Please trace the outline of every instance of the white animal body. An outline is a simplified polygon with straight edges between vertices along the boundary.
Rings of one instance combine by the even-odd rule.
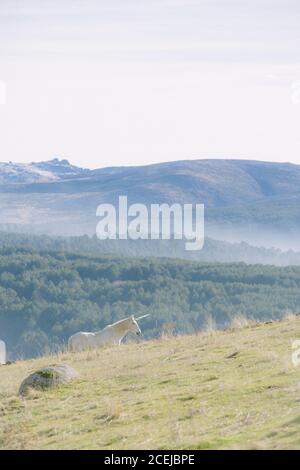
[[[79,332],[71,336],[68,341],[68,350],[76,352],[92,349],[112,344],[120,345],[124,337],[130,332],[140,335],[141,331],[137,322],[136,321],[149,315],[145,315],[136,319],[135,319],[133,315],[130,317],[107,326],[102,330],[95,332]]]

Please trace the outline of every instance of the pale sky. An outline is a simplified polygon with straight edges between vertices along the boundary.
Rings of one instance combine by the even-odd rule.
[[[300,163],[300,0],[42,0],[0,0],[0,161],[30,162],[50,159],[55,157],[68,158],[72,163],[91,168],[115,165],[143,164],[183,159],[208,158],[243,158]]]

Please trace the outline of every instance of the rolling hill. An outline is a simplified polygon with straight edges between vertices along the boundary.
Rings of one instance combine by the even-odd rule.
[[[98,205],[103,202],[117,203],[119,195],[127,195],[129,203],[138,202],[148,205],[152,203],[204,203],[206,210],[206,232],[208,236],[229,241],[248,241],[255,245],[299,247],[298,236],[300,225],[300,166],[287,163],[274,163],[240,160],[189,160],[135,167],[121,167],[90,170],[75,167],[66,160],[53,160],[25,165],[9,163],[0,165],[0,193],[1,229],[19,230],[42,233],[77,235],[82,234],[94,234],[97,221],[95,213]]]
[[[299,369],[293,365],[291,358],[293,340],[300,337],[300,321],[297,317],[267,324],[256,324],[224,331],[209,331],[199,335],[171,337],[76,354],[60,354],[29,361],[20,361],[8,366],[0,366],[0,449],[104,449],[108,450],[125,449],[300,449],[299,426],[300,417],[299,398]],[[47,392],[34,391],[24,401],[17,396],[19,385],[28,374],[40,367],[58,363],[67,363],[75,368],[81,374],[75,382]]]

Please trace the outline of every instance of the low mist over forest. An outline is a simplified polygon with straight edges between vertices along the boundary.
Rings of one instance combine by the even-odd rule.
[[[91,237],[87,235],[70,237],[58,236],[36,235],[21,233],[15,233],[0,231],[0,248],[17,247],[39,250],[48,250],[72,252],[76,253],[101,254],[112,254],[143,257],[147,256],[181,258],[189,260],[204,262],[244,262],[248,264],[272,264],[280,266],[295,265],[300,265],[300,253],[292,250],[284,251],[274,248],[269,248],[253,246],[245,242],[236,243],[232,243],[216,240],[206,237],[204,243],[202,250],[188,251],[185,248],[185,240],[109,240],[99,240],[95,235]]]

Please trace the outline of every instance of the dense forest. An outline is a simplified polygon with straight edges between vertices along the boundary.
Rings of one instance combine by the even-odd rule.
[[[295,312],[300,311],[300,267],[280,267],[234,263],[223,264],[213,263],[200,263],[175,259],[159,258],[130,258],[108,255],[86,255],[64,251],[38,250],[21,247],[2,247],[0,251],[0,338],[6,341],[10,357],[29,357],[59,349],[65,344],[68,336],[80,330],[96,330],[131,314],[139,315],[150,313],[141,325],[145,338],[162,334],[163,329],[172,329],[176,333],[192,332],[203,328],[213,319],[220,328],[226,327],[234,315],[241,314],[261,320],[278,318],[288,311]]]

